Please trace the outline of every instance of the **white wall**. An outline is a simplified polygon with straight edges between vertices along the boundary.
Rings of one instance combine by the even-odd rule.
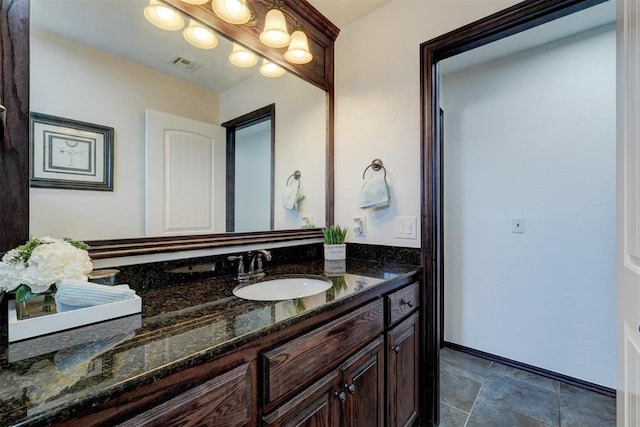
[[[275,142],[275,229],[302,228],[302,216],[311,216],[316,225],[325,226],[326,126],[326,97],[325,92],[288,73],[281,77],[271,79],[259,75],[244,82],[221,94],[220,101],[220,119],[222,123],[274,103],[276,107]],[[282,208],[282,192],[288,177],[296,170],[301,171],[301,184],[307,197],[301,201],[298,212]],[[270,83],[265,85],[265,79]]]
[[[445,217],[445,340],[613,388],[615,384],[615,132],[615,30],[610,26],[443,77],[445,120]],[[513,217],[525,218],[525,234],[512,234]]]
[[[71,236],[78,239],[96,239],[140,237],[144,234],[144,110],[148,108],[218,125],[219,96],[215,93],[170,77],[121,58],[92,49],[36,28],[31,29],[31,111],[112,127],[115,129],[114,192],[104,192],[33,188],[30,191],[30,235]]]
[[[395,246],[420,247],[420,239],[408,240],[395,238],[395,216],[420,216],[420,79],[419,44],[512,5],[518,1],[456,1],[394,0],[382,8],[342,29],[336,43],[336,62],[335,205],[336,223],[350,226],[354,216],[367,216],[367,237],[355,238],[349,233],[349,241]],[[361,186],[363,169],[375,158],[382,158],[387,169],[392,193],[391,206],[387,209],[362,211],[358,207],[358,193]]]

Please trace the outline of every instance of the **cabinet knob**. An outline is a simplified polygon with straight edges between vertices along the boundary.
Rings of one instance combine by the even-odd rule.
[[[408,306],[409,308],[413,308],[413,305],[411,301],[407,301],[403,300],[401,301],[401,305],[403,304]]]
[[[356,389],[355,385],[353,384],[344,384],[344,389],[349,392],[349,393],[353,395],[355,393]]]
[[[400,347],[401,346],[397,345],[391,349],[397,354],[400,352]]]
[[[334,394],[339,401],[343,403],[346,401],[346,393],[343,391],[339,392],[335,392]]]

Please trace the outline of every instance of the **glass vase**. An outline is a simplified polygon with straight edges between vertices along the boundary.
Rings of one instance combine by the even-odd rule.
[[[31,299],[20,303],[16,302],[17,320],[23,320],[43,316],[56,313],[56,308],[54,296],[55,296],[55,292],[51,291],[47,291],[36,295],[36,296]]]

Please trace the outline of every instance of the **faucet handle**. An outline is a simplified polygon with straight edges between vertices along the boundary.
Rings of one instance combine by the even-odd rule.
[[[227,259],[231,261],[239,261],[238,266],[238,275],[243,274],[244,274],[244,259],[242,255],[237,255],[239,256],[228,256]]]
[[[257,252],[261,253],[264,257],[265,261],[271,261],[272,258],[270,250],[262,249]]]

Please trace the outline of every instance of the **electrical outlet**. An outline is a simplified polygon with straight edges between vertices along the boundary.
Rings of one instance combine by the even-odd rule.
[[[366,217],[354,217],[353,220],[352,231],[354,236],[359,237],[366,237]]]
[[[524,233],[525,231],[525,222],[524,218],[513,218],[512,221],[512,233]]]

